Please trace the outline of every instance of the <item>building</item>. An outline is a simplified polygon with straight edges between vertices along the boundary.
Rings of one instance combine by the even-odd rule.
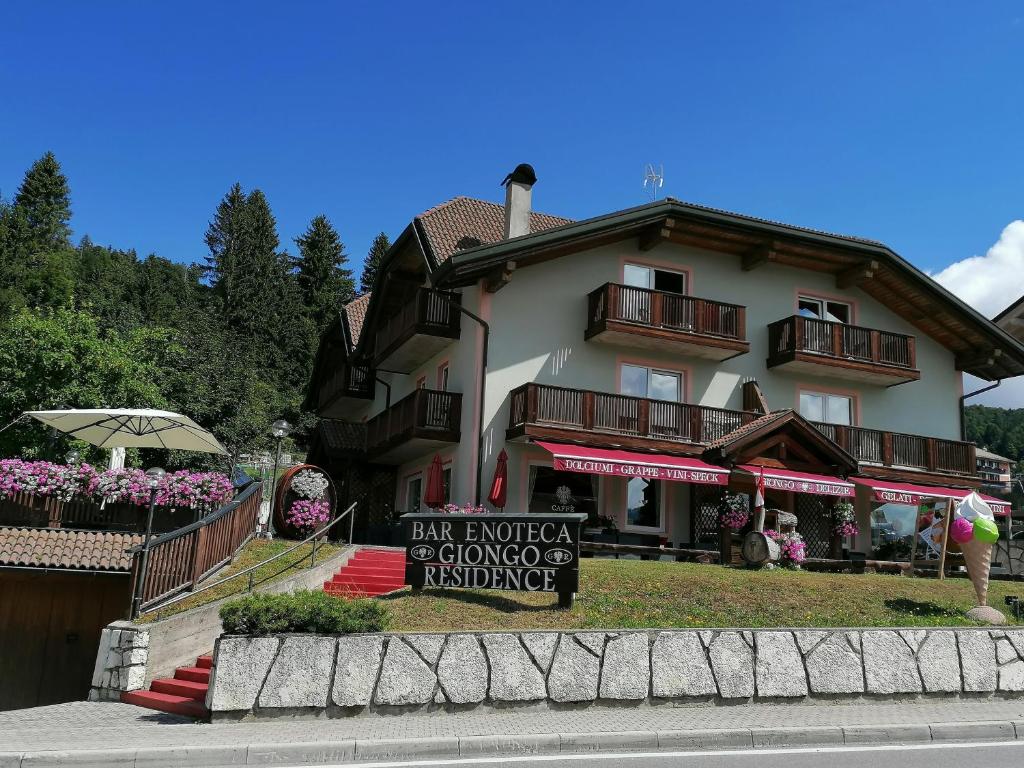
[[[1012,473],[1013,461],[1007,458],[978,447],[976,451],[977,463],[977,470],[982,482],[982,487],[991,492],[1008,493],[1012,490]]]
[[[907,530],[921,499],[956,497],[980,486],[974,445],[960,440],[962,372],[990,381],[1024,374],[1024,346],[879,242],[801,228],[669,199],[576,222],[532,211],[532,168],[510,174],[505,205],[459,197],[427,210],[407,225],[385,258],[373,291],[347,305],[322,340],[307,401],[324,419],[309,460],[328,464],[347,500],[361,499],[375,526],[420,507],[432,456],[441,455],[451,503],[485,501],[499,452],[508,452],[509,511],[571,509],[614,520],[620,532],[685,546],[716,547],[723,493],[752,493],[755,474],[766,471],[769,506],[795,513],[813,556],[837,551],[830,512],[838,500],[854,501],[861,534],[846,545],[869,551],[883,526]]]
[[[1021,297],[997,315],[992,321],[1016,339],[1024,341],[1024,297]]]

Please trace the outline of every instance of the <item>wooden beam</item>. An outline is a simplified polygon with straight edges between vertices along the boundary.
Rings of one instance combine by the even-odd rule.
[[[978,368],[992,366],[1002,355],[1002,349],[995,349],[986,351],[973,356],[957,356],[955,366],[957,371],[963,371]]]
[[[778,260],[777,243],[771,242],[758,245],[750,250],[742,256],[741,266],[744,271],[750,271],[768,262]]]
[[[491,293],[495,293],[510,282],[512,274],[516,268],[516,261],[508,261],[485,278],[485,290]]]
[[[879,262],[873,260],[862,263],[836,274],[836,287],[840,289],[845,289],[854,287],[867,280],[871,279],[879,267]]]
[[[661,243],[669,239],[672,233],[671,227],[666,225],[671,224],[671,220],[667,220],[665,224],[649,228],[641,233],[638,238],[638,249],[645,252],[652,249]]]

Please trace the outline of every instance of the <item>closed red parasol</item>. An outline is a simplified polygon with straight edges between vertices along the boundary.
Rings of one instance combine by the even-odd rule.
[[[443,466],[439,455],[435,455],[429,470],[427,479],[426,490],[423,499],[423,503],[430,508],[437,509],[443,506],[445,502]]]
[[[488,497],[488,501],[496,508],[504,509],[507,502],[507,488],[508,482],[507,461],[508,457],[504,448],[499,454],[491,487]]]

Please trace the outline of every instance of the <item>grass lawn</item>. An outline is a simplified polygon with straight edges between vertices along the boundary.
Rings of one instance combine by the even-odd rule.
[[[244,592],[248,585],[249,574],[247,574],[169,606],[143,615],[137,620],[141,623],[150,622],[201,606],[232,595]],[[254,539],[245,546],[234,561],[208,579],[208,583],[227,578],[292,547],[297,542],[281,539]],[[293,552],[257,569],[252,572],[254,585],[281,580],[305,568],[311,568],[312,544],[306,544],[299,547]],[[316,563],[319,564],[341,551],[341,545],[317,544]]]
[[[583,559],[580,566],[580,590],[572,611],[557,610],[557,597],[548,593],[426,589],[416,595],[407,590],[382,598],[391,610],[390,631],[432,631],[514,629],[626,628],[661,627],[939,626],[972,625],[962,614],[976,603],[971,581],[958,578],[944,581],[900,576],[828,574],[786,570],[754,571],[709,565],[633,560]],[[991,582],[988,603],[1002,610],[1005,594],[1024,594],[1024,583]]]

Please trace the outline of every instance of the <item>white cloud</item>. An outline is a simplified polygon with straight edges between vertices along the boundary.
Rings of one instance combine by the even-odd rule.
[[[932,275],[935,280],[987,317],[993,317],[1024,294],[1024,220],[1015,220],[1005,227],[996,243],[982,256],[973,256],[954,263],[936,274]]]

